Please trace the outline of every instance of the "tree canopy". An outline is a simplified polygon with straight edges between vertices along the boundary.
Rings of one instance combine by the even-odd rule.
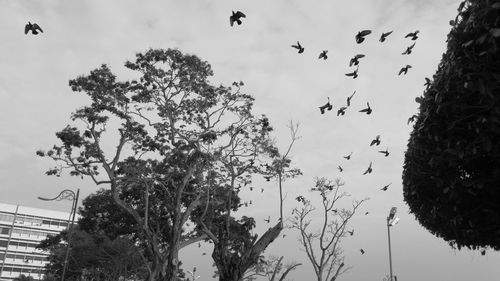
[[[252,112],[253,99],[250,95],[242,93],[243,82],[234,82],[231,87],[211,85],[209,78],[213,74],[209,64],[193,55],[187,55],[173,49],[151,49],[144,53],[138,53],[134,62],[127,61],[125,66],[139,77],[121,83],[106,65],[92,71],[86,76],[81,76],[69,82],[73,91],[86,93],[91,98],[91,104],[78,109],[70,117],[77,125],[69,125],[55,134],[63,144],[54,146],[48,151],[37,150],[37,155],[51,158],[58,164],[52,169],[48,170],[46,174],[59,176],[66,169],[71,175],[90,178],[95,184],[109,186],[112,202],[129,216],[118,217],[119,213],[100,213],[127,225],[133,226],[135,239],[143,245],[142,257],[147,260],[148,280],[177,280],[179,272],[179,249],[201,240],[209,239],[217,243],[230,240],[221,239],[210,224],[223,222],[225,230],[219,233],[236,239],[232,243],[239,243],[229,229],[248,224],[232,217],[231,212],[241,207],[239,195],[240,190],[249,186],[253,174],[260,174],[269,178],[278,177],[280,185],[282,178],[299,174],[298,170],[291,169],[289,159],[281,155],[269,136],[272,128],[266,115],[254,116]],[[249,248],[252,253],[245,263],[256,262],[255,256],[270,243],[283,227],[281,221],[271,236],[265,234]],[[225,242],[220,254],[227,253],[231,246]],[[107,224],[108,229],[120,233],[123,229]],[[110,204],[104,198],[102,204]]]
[[[474,248],[490,246],[496,250],[500,249],[500,54],[500,1],[478,1],[466,0],[459,5],[457,18],[450,22],[452,29],[448,36],[447,49],[431,82],[422,96],[415,99],[420,105],[420,111],[409,140],[405,158],[403,175],[404,197],[411,211],[422,225],[434,234],[446,240],[453,246]]]

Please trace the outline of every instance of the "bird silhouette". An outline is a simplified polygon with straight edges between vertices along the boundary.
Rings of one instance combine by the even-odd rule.
[[[406,65],[405,67],[401,68],[401,69],[398,74],[399,75],[401,75],[403,72],[406,76],[408,69],[412,67],[411,65]]]
[[[304,51],[304,46],[303,48],[299,42],[298,40],[296,45],[292,45],[290,46],[297,49],[299,54],[303,53]]]
[[[333,209],[331,210],[333,213],[337,213],[338,211],[338,209]]]
[[[372,113],[372,110],[368,102],[367,103],[367,108],[361,110],[358,112],[364,112],[368,115]]]
[[[418,36],[419,30],[414,31],[416,32],[409,33],[404,37],[406,38],[410,37],[412,41],[413,40],[417,40],[418,38]]]
[[[352,59],[351,57],[349,64],[350,67],[354,65],[356,65],[356,67],[359,63],[359,59],[363,58],[364,57],[366,56],[363,54],[359,54],[355,55]]]
[[[370,212],[365,212],[365,215],[368,215],[369,213]]]
[[[273,176],[264,176],[264,178],[267,179],[265,180],[269,182],[272,177]]]
[[[349,97],[347,97],[347,106],[350,106],[351,100],[355,94],[356,92],[355,90],[352,95]]]
[[[233,26],[234,22],[237,22],[238,25],[241,25],[242,21],[241,22],[241,18],[245,18],[246,16],[245,14],[240,11],[235,12],[233,11],[232,10],[232,15],[230,17],[230,25]]]
[[[33,35],[37,35],[39,31],[43,33],[43,31],[40,26],[36,23],[27,22],[29,23],[25,25],[25,34],[28,34],[29,31],[31,31]]]
[[[343,172],[343,169],[339,164],[338,169],[340,172]]]
[[[416,43],[414,43],[408,47],[407,48],[402,54],[403,55],[408,55],[412,53],[412,49],[413,49]]]
[[[385,157],[388,157],[389,155],[388,149],[387,147],[385,151],[377,151],[380,153],[384,154]]]
[[[371,141],[370,146],[373,146],[374,144],[378,146],[379,144],[380,146],[380,135],[377,135],[375,139]]]
[[[353,78],[354,79],[358,77],[358,70],[359,68],[356,69],[356,70],[350,73],[344,74],[347,76],[352,76]]]
[[[412,116],[408,118],[408,120],[407,124],[411,124],[410,123],[415,121],[415,119],[419,116],[415,115],[412,115]]]
[[[355,35],[355,39],[358,44],[362,43],[365,39],[364,37],[370,34],[371,34],[371,30],[365,30],[358,32],[356,36]]]
[[[205,253],[204,251],[202,254],[203,256],[207,254]]]
[[[353,152],[352,151],[349,155],[342,157],[345,158],[346,160],[350,160],[351,156]]]
[[[321,114],[324,114],[325,113],[325,109],[329,111],[331,111],[333,107],[330,103],[329,96],[328,98],[328,102],[326,104],[319,107]]]
[[[381,188],[382,191],[387,191],[388,187],[393,183],[389,183],[389,184],[384,186],[384,187]]]
[[[270,216],[268,216],[268,218],[263,221],[266,221],[268,223],[270,223]]]
[[[323,50],[320,54],[318,58],[319,59],[323,58],[325,61],[328,57],[327,54],[328,50]]]
[[[302,196],[298,196],[294,199],[299,202],[305,203],[305,198]]]
[[[342,108],[341,106],[337,112],[337,116],[342,115],[342,117],[345,113],[345,110],[348,108],[344,106]]]
[[[384,42],[389,35],[392,34],[393,31],[389,31],[391,32],[382,33],[382,34],[379,40],[380,42]]]
[[[350,231],[346,231],[351,235],[349,236],[353,236],[354,233],[354,229]]]
[[[369,166],[365,172],[362,174],[365,175],[368,173],[372,173],[372,162],[370,162]]]
[[[360,249],[361,254],[363,255],[365,253],[364,249]]]

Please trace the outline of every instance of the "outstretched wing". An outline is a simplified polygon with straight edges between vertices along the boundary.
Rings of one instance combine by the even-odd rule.
[[[244,17],[245,19],[246,15],[240,11],[237,11],[235,15],[237,17]]]
[[[234,15],[230,16],[230,26],[232,27],[235,21],[234,17],[232,16]]]
[[[26,35],[29,31],[31,29],[29,24],[26,24],[25,27],[25,33]]]
[[[359,59],[365,57],[365,55],[363,54],[358,54],[354,57],[357,59]]]
[[[38,30],[43,33],[43,31],[39,25],[35,23],[34,25],[33,23],[33,28],[34,30]]]
[[[370,34],[371,34],[372,31],[370,30],[364,30],[359,32],[359,36],[364,37],[362,36],[366,36]]]

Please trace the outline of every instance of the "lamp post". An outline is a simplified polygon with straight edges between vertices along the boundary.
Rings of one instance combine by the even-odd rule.
[[[390,281],[394,281],[393,277],[392,264],[391,248],[390,235],[390,227],[396,224],[399,220],[399,218],[395,216],[397,209],[396,207],[392,207],[389,214],[387,218],[388,240],[389,251],[389,255],[390,275]]]
[[[71,213],[70,211],[71,222],[69,225],[68,229],[69,233],[68,240],[68,245],[66,250],[64,262],[63,271],[61,278],[61,281],[64,281],[67,267],[69,253],[70,245],[72,234],[72,227],[74,223],[76,213],[77,203],[78,205],[79,191],[81,190],[77,189],[76,195],[74,191],[67,189],[66,189],[62,191],[61,190],[60,194],[55,197],[50,199],[42,197],[38,197],[38,199],[46,201],[59,201],[64,199],[68,199],[73,201],[72,204]],[[68,218],[68,222],[69,224],[69,220]]]

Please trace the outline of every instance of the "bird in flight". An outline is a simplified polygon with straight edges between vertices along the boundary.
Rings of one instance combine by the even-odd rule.
[[[412,116],[408,118],[408,120],[407,124],[411,124],[410,123],[415,121],[415,119],[419,116],[415,115],[412,115]]]
[[[406,38],[410,37],[412,41],[413,40],[417,40],[418,38],[418,36],[419,30],[414,31],[416,32],[409,33],[404,37]]]
[[[365,57],[365,55],[363,54],[359,54],[355,55],[352,59],[351,57],[349,65],[351,67],[352,65],[356,65],[356,67],[359,63],[359,59]]]
[[[358,70],[359,68],[356,69],[356,70],[350,73],[344,74],[347,76],[352,76],[353,78],[354,79],[358,77]]]
[[[386,40],[387,36],[388,36],[394,31],[389,31],[391,32],[382,33],[382,34],[379,40],[380,42],[384,42]]]
[[[383,151],[377,151],[380,153],[384,154],[385,157],[388,157],[389,155],[388,149],[387,147],[385,151],[381,150]]]
[[[347,106],[350,106],[351,99],[352,99],[356,92],[355,90],[352,95],[349,97],[347,97]]]
[[[355,35],[355,39],[358,44],[362,43],[365,39],[364,37],[370,34],[371,34],[371,30],[365,30],[358,32],[356,36]]]
[[[345,110],[348,108],[344,106],[342,108],[341,106],[337,112],[337,116],[342,115],[342,117],[345,113]]]
[[[368,173],[372,173],[372,162],[370,162],[369,166],[365,172],[362,174],[365,175]]]
[[[263,221],[266,221],[268,223],[270,223],[270,216],[268,216],[268,218]]]
[[[373,146],[375,143],[377,146],[380,145],[380,135],[377,135],[375,139],[371,141],[370,146]]]
[[[349,155],[345,156],[342,157],[346,159],[346,160],[350,160],[351,156],[353,152],[352,151]]]
[[[368,215],[369,213],[370,212],[365,212],[365,215]]]
[[[28,34],[29,31],[31,31],[33,35],[37,35],[39,31],[43,33],[43,31],[40,26],[36,23],[27,22],[29,23],[25,25],[25,34]]]
[[[299,42],[298,40],[296,45],[292,45],[290,46],[298,50],[299,55],[300,54],[304,52],[304,46],[303,48]]]
[[[364,254],[366,252],[362,249],[360,249],[361,254]]]
[[[413,43],[411,46],[407,47],[407,49],[401,54],[404,55],[408,55],[412,53],[412,50],[416,43]]]
[[[328,50],[323,50],[320,54],[318,58],[319,59],[323,58],[325,61],[328,57],[327,54]]]
[[[343,172],[343,169],[339,164],[338,169],[340,172]]]
[[[331,111],[333,107],[330,103],[329,96],[328,98],[328,102],[326,104],[319,107],[321,114],[324,114],[325,113],[325,109],[329,111]]]
[[[349,236],[353,236],[354,233],[354,229],[350,231],[346,231],[351,235]]]
[[[387,191],[388,187],[393,183],[389,183],[389,184],[384,186],[384,187],[381,188],[382,191]]]
[[[372,110],[368,102],[367,103],[367,108],[361,110],[358,112],[366,112],[367,116],[368,115],[372,113]]]
[[[232,10],[232,15],[230,17],[230,25],[233,26],[234,22],[237,22],[238,25],[241,25],[242,21],[241,22],[241,18],[245,18],[246,16],[245,14],[240,11],[235,12],[233,11]]]
[[[411,65],[406,65],[405,67],[401,68],[401,69],[398,74],[399,75],[401,75],[403,72],[406,76],[408,69],[412,67]]]
[[[305,198],[302,196],[298,196],[294,199],[299,202],[305,203]]]

